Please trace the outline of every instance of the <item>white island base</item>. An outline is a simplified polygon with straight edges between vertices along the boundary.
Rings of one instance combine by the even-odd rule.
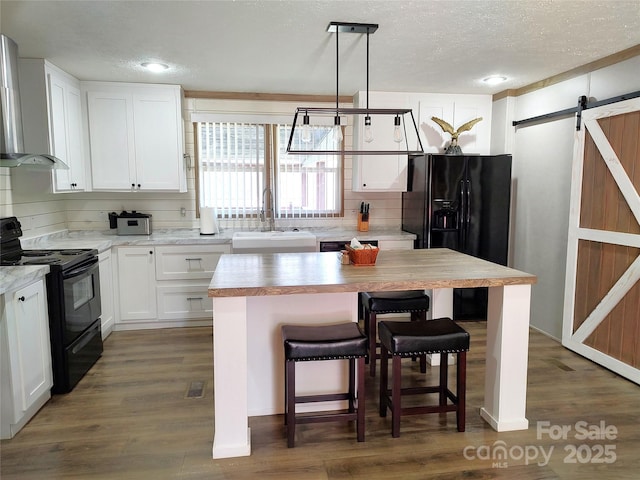
[[[280,327],[284,324],[322,324],[352,321],[357,321],[357,292],[346,293],[312,294],[214,298],[214,391],[215,431],[213,447],[213,459],[250,455],[250,430],[248,426],[248,417],[284,413],[284,354]],[[296,366],[296,387],[298,394],[322,393],[347,390],[347,361],[337,361],[299,362]],[[333,402],[318,404],[299,405],[297,411],[332,410],[344,407],[343,402]]]
[[[247,417],[283,413],[284,359],[280,328],[283,323],[302,323],[306,324],[357,321],[357,292],[284,295],[243,297],[214,297],[214,350],[215,432],[213,446],[213,459],[251,455],[251,438]],[[512,285],[489,288],[485,390],[485,405],[481,410],[481,416],[497,431],[528,429],[528,421],[525,417],[530,285]],[[298,392],[304,393],[337,390],[344,387],[346,380],[346,362],[300,362],[297,367],[300,373],[297,377]],[[433,301],[433,316],[451,316],[452,289],[438,289]],[[325,405],[325,409],[335,409],[335,405]]]

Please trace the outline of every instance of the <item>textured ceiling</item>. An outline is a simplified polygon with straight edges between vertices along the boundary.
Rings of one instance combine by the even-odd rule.
[[[570,0],[448,1],[416,0],[352,1],[348,0],[218,1],[59,1],[1,0],[0,5],[1,31],[18,43],[20,57],[45,58],[80,79],[181,84],[187,90],[278,93],[336,94],[336,35],[325,32],[329,21],[379,23],[379,30],[370,37],[370,90],[487,93],[521,87],[640,44],[640,0],[576,1]],[[363,35],[340,34],[340,94],[349,95],[366,88],[366,43]],[[140,62],[158,60],[172,67],[160,76],[142,71]],[[488,87],[479,80],[493,74],[504,74],[510,80],[500,86]]]

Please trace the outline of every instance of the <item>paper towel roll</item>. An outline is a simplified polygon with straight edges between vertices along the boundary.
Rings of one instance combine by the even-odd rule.
[[[219,233],[219,230],[217,220],[217,213],[215,208],[209,207],[200,207],[200,235],[214,235]]]

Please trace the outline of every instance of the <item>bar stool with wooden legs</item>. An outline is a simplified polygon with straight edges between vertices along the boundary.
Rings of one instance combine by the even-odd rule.
[[[365,358],[367,354],[367,338],[355,322],[330,325],[283,325],[281,329],[284,343],[285,367],[285,424],[287,428],[288,448],[295,447],[295,424],[335,421],[356,421],[357,439],[360,443],[364,441],[365,398],[364,373]],[[348,392],[297,396],[295,386],[295,366],[297,362],[308,361],[337,360],[335,359],[345,359],[349,361],[349,369]],[[307,413],[296,414],[296,403],[323,402],[335,400],[348,400],[348,411]]]
[[[411,321],[426,320],[426,314],[429,309],[429,296],[422,290],[409,290],[405,291],[361,292],[361,303],[363,308],[365,333],[369,339],[369,357],[370,375],[375,378],[376,364],[376,359],[380,358],[377,352],[377,314],[402,313],[411,313]],[[426,357],[421,355],[421,372],[426,373]]]
[[[441,318],[427,321],[401,322],[381,321],[378,327],[381,346],[380,403],[380,416],[385,418],[388,407],[392,413],[392,437],[399,437],[401,415],[440,413],[455,411],[458,431],[463,432],[465,428],[466,374],[466,353],[469,349],[470,339],[469,334],[449,318]],[[409,387],[402,388],[401,369],[401,358],[410,356],[441,353],[439,385],[435,386]],[[429,393],[439,393],[439,405],[414,406],[403,408],[401,402],[401,396],[406,395],[426,394]],[[447,353],[457,353],[457,385],[455,394],[447,387],[448,366]],[[392,356],[392,388],[388,390],[388,357]]]

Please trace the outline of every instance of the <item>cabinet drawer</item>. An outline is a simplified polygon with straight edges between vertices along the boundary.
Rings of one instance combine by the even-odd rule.
[[[212,305],[212,299],[207,296],[208,285],[196,285],[192,286],[157,286],[158,319],[167,320],[211,318],[213,314]]]
[[[156,247],[156,280],[189,279],[211,279],[220,256],[225,253],[230,253],[230,246],[226,245],[208,246],[198,247],[172,246]]]

